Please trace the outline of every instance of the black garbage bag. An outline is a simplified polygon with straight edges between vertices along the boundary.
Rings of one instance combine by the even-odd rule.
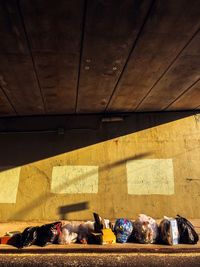
[[[20,248],[20,244],[22,235],[22,233],[17,233],[12,236],[11,237],[7,242],[8,245],[11,245],[15,247]]]
[[[170,245],[172,244],[171,240],[170,225],[170,221],[166,219],[164,219],[160,222],[159,227],[159,238],[158,242],[161,243]]]
[[[177,215],[176,219],[178,227],[179,235],[179,243],[188,244],[196,244],[198,242],[199,238],[199,237],[190,221],[189,222],[186,218],[179,216],[181,215]]]
[[[61,227],[62,223],[60,222],[53,222],[55,223],[46,224],[39,227],[38,226],[37,233],[37,237],[36,244],[40,246],[44,246],[48,244],[50,244],[57,243],[58,241],[59,234],[61,233]]]
[[[36,243],[37,237],[37,231],[39,227],[37,226],[35,227],[29,227],[25,228],[25,230],[21,233],[23,234],[18,235],[18,244],[15,245],[19,248],[23,248],[24,247],[30,246]]]

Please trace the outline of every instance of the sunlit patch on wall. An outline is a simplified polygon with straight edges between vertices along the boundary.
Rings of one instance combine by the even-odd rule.
[[[52,173],[51,192],[54,193],[61,194],[65,193],[69,194],[84,193],[98,193],[98,166],[68,166],[64,165],[66,166],[54,166],[53,169]]]
[[[127,161],[126,165],[127,175],[128,194],[141,195],[155,194],[170,195],[174,194],[174,180],[173,167],[173,163],[172,159],[142,159],[144,160],[139,160]]]
[[[17,195],[19,181],[20,175],[20,171],[21,167],[15,167],[17,168],[12,168],[4,171],[0,171],[0,203],[16,203],[16,199]]]

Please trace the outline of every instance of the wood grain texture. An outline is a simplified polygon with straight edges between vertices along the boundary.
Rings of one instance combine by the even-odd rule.
[[[151,1],[141,1],[119,0],[115,1],[93,0],[89,0],[87,8],[84,43],[81,69],[77,111],[78,113],[93,112],[103,112],[109,100],[113,90],[131,50],[138,33],[142,25],[149,8]]]
[[[42,101],[40,90],[38,86],[36,75],[34,71],[33,64],[29,51],[27,42],[26,37],[24,31],[23,25],[18,8],[17,1],[13,0],[14,1],[8,0],[9,1],[1,0],[0,3],[0,35],[1,39],[0,46],[0,69],[1,85],[5,93],[19,115],[25,115],[44,114],[44,107]],[[6,107],[10,110],[12,107]]]
[[[12,116],[16,115],[15,111],[14,110],[9,102],[7,98],[3,92],[1,88],[0,89],[0,116]],[[0,85],[2,82],[2,78],[0,75]]]
[[[163,74],[197,30],[200,25],[200,1],[193,1],[193,4],[185,0],[181,0],[175,1],[171,0],[169,1],[156,1],[152,9],[142,34],[138,41],[136,48],[134,50],[122,77],[107,109],[108,112],[115,111],[135,111],[139,105],[138,111],[151,109],[153,110],[157,109],[157,102],[149,105],[147,109],[143,105],[140,107],[140,103],[149,91]]]
[[[44,114],[44,108],[40,92],[35,74],[33,67],[32,61],[30,60],[30,56],[21,54],[11,54],[7,55],[0,55],[0,71],[2,79],[4,83],[4,91],[13,104],[19,116],[20,115],[25,115]]]
[[[82,20],[84,8],[84,1],[80,0],[72,1],[48,1],[44,0],[28,1],[21,1],[21,8],[25,23],[28,37],[36,68],[39,80],[43,94],[47,113],[73,113],[75,108],[77,87],[78,71],[80,51],[81,34]]]
[[[183,94],[167,108],[168,111],[177,110],[190,110],[195,109],[200,106],[200,81],[198,82]]]
[[[163,1],[159,0],[74,0],[0,0],[0,116],[53,114],[57,114],[130,112],[184,110],[200,109],[200,32],[200,1],[176,0]]]
[[[25,54],[29,54],[25,36],[17,6],[17,0],[0,0],[0,54],[15,53]]]
[[[184,49],[184,50],[176,61],[171,67],[160,81],[156,85],[141,105],[139,111],[157,110],[161,110],[165,109],[180,95],[189,87],[195,82],[200,79],[200,31],[192,41],[188,47]]]

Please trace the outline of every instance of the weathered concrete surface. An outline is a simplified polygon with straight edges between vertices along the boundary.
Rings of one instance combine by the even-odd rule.
[[[156,254],[145,254],[141,253],[129,254],[82,254],[78,254],[56,255],[55,254],[47,255],[8,255],[0,256],[1,266],[64,266],[143,266],[147,267],[154,266],[180,266],[185,267],[192,266],[196,267],[200,266],[200,254],[176,254],[170,255]]]
[[[145,213],[156,218],[161,218],[165,215],[174,217],[177,213],[188,218],[200,218],[200,186],[199,182],[200,172],[199,166],[200,158],[200,123],[199,114],[195,115],[179,117],[168,115],[151,114],[142,116],[128,117],[121,123],[101,124],[81,121],[81,125],[73,124],[75,120],[70,121],[63,126],[72,128],[66,131],[64,135],[59,136],[51,133],[44,134],[0,135],[1,154],[0,163],[2,171],[21,165],[16,203],[0,203],[0,221],[12,221],[57,220],[63,218],[71,220],[83,220],[92,219],[92,212],[96,210],[102,217],[113,219],[120,217],[127,217],[133,219],[140,213]],[[155,194],[150,186],[147,194],[128,194],[126,165],[129,160],[136,162],[141,159],[146,160],[166,160],[171,159],[173,164],[173,170],[174,194]],[[52,174],[54,166],[98,166],[98,193],[76,193],[55,193],[51,192]],[[36,128],[38,120],[44,129],[52,126],[44,121],[44,127],[39,119],[27,126],[28,122],[24,119],[21,129]],[[84,183],[85,175],[78,176],[73,180],[68,181],[60,186],[65,187],[72,185],[76,188],[76,183]],[[162,170],[156,167],[153,169],[160,180],[156,183],[154,181],[153,187],[158,186],[162,183]],[[79,130],[74,128],[85,127],[96,127],[95,129]],[[149,170],[147,165],[147,171],[142,171],[149,178]],[[14,128],[10,123],[10,130],[18,127],[17,122]],[[7,121],[2,125],[7,125],[7,130],[9,126]],[[60,120],[56,127],[62,124]]]

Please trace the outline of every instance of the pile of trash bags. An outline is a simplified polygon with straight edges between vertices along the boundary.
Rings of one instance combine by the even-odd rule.
[[[90,221],[79,224],[70,222],[65,224],[59,221],[40,226],[28,227],[21,233],[14,234],[11,238],[9,243],[19,248],[27,247],[32,245],[45,246],[49,244],[65,244],[76,243],[76,242],[84,244],[110,244],[118,242],[118,243],[135,242],[145,244],[151,244],[155,243],[172,245],[179,244],[197,244],[199,237],[191,223],[185,218],[178,215],[174,218],[165,217],[158,225],[154,219],[144,214],[140,214],[136,220],[132,221],[126,218],[119,218],[113,224],[108,220],[102,218],[96,213],[94,213],[94,221]]]

